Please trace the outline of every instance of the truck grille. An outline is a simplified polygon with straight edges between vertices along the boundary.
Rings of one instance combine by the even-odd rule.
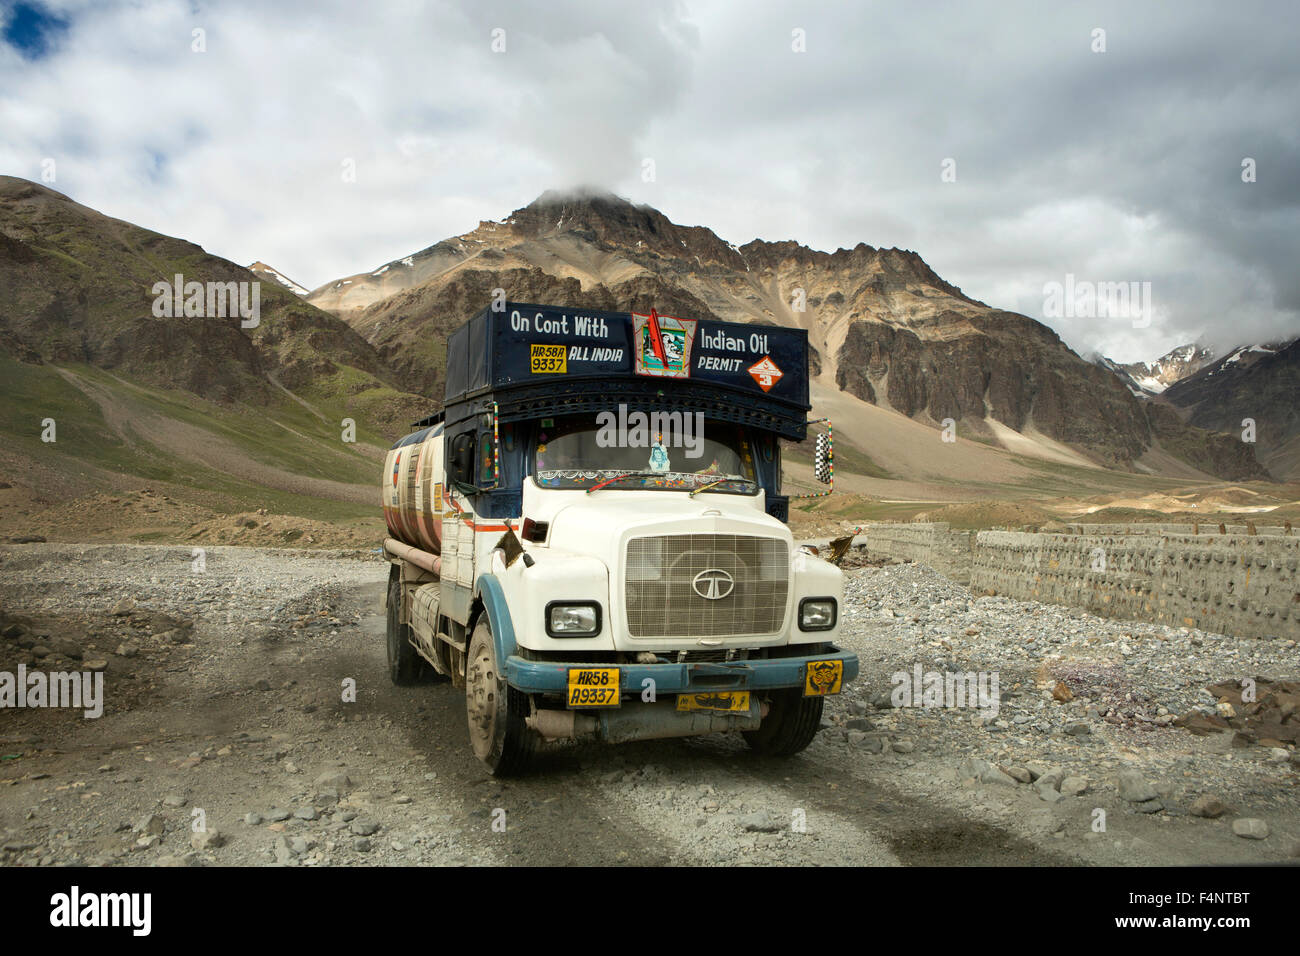
[[[786,613],[790,569],[788,547],[781,539],[727,534],[695,534],[639,537],[628,542],[624,598],[630,635],[638,638],[768,635],[780,632]],[[697,576],[706,571],[724,571],[735,584],[730,592],[717,599],[709,599],[710,579],[718,581],[715,592],[725,591],[725,576],[707,575],[696,588]]]

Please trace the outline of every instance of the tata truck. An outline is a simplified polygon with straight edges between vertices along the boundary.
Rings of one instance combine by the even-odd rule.
[[[858,675],[858,658],[837,647],[842,586],[840,569],[795,544],[787,525],[789,498],[782,490],[782,442],[803,442],[809,431],[808,343],[802,329],[497,301],[449,336],[443,408],[390,448],[380,481],[388,534],[382,550],[391,565],[387,596],[387,663],[395,685],[442,681],[464,691],[470,741],[475,753],[496,776],[520,772],[542,751],[585,740],[617,742],[735,732],[762,754],[789,756],[806,748],[820,729],[824,700]],[[827,481],[830,446],[819,433],[815,473]]]

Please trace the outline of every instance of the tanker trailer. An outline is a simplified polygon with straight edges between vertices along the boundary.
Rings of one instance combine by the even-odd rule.
[[[786,523],[789,499],[781,490],[781,441],[802,441],[808,432],[808,347],[804,330],[508,302],[476,315],[449,337],[444,408],[390,448],[380,480],[390,578],[387,599],[387,660],[393,683],[410,684],[432,675],[464,691],[470,745],[494,775],[518,772],[542,749],[578,740],[621,741],[738,732],[759,753],[787,756],[805,749],[819,729],[824,700],[858,675],[858,658],[836,646],[842,585],[839,568],[796,547]],[[822,434],[814,470],[820,481],[833,482],[831,446]]]

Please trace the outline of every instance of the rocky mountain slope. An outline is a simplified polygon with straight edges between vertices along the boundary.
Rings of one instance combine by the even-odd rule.
[[[379,425],[394,416],[378,407],[397,398],[393,377],[371,345],[340,320],[304,302],[276,282],[261,281],[254,273],[204,251],[198,245],[109,218],[45,187],[16,178],[0,176],[0,347],[25,362],[76,363],[127,375],[144,383],[181,390],[218,403],[246,402],[256,406],[284,400],[284,389],[350,398],[359,415]],[[258,283],[256,325],[226,308],[227,317],[160,316],[155,283],[174,284],[179,274],[185,283]],[[403,399],[413,411],[425,404],[413,395]],[[244,303],[252,306],[251,284]]]
[[[677,225],[657,210],[603,193],[547,193],[523,209],[370,271],[339,279],[313,290],[307,300],[347,321],[376,348],[407,389],[433,395],[439,387],[446,333],[488,301],[494,287],[520,301],[561,301],[580,306],[642,310],[652,304],[662,312],[805,328],[814,350],[814,370],[821,384],[933,426],[953,418],[961,435],[1010,449],[1048,442],[1066,444],[1099,465],[1138,469],[1151,451],[1162,449],[1208,473],[1235,479],[1266,476],[1250,452],[1146,409],[1115,375],[1078,357],[1047,327],[1028,317],[991,308],[941,279],[914,251],[858,246],[826,254],[789,241],[730,244],[705,227]]]
[[[1215,359],[1214,349],[1193,344],[1176,347],[1153,362],[1120,363],[1098,354],[1092,358],[1093,363],[1117,376],[1137,398],[1146,398],[1161,394],[1174,383],[1192,374]]]
[[[1215,349],[1194,344],[1188,344],[1171,350],[1154,362],[1144,362],[1128,363],[1121,366],[1145,392],[1159,394],[1175,383],[1194,373],[1215,359]]]
[[[103,504],[82,496],[151,487],[184,505],[222,513],[271,507],[283,514],[328,518],[373,515],[375,462],[382,447],[434,404],[401,388],[374,348],[345,323],[305,302],[286,288],[189,243],[110,218],[39,184],[0,176],[0,526],[25,529],[38,509],[77,499],[93,509]],[[156,283],[173,283],[182,276],[182,307],[188,300],[184,283],[203,283],[202,314],[167,316]],[[248,307],[248,319],[225,307],[209,313],[206,292],[218,284]]]
[[[1248,419],[1254,422],[1256,455],[1275,477],[1286,480],[1300,480],[1300,338],[1284,343],[1240,347],[1171,386],[1164,394],[1164,399],[1180,411],[1190,425],[1226,433],[1239,442],[1246,427],[1243,423]]]

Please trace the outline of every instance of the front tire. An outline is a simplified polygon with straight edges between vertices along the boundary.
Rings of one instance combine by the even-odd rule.
[[[391,568],[387,599],[387,614],[386,637],[388,669],[392,683],[398,686],[409,686],[419,682],[423,669],[423,663],[410,641],[410,625],[401,621],[401,571],[396,565]]]
[[[746,742],[754,752],[770,756],[787,757],[799,753],[811,743],[819,729],[823,712],[824,698],[820,696],[804,697],[798,688],[775,691],[770,698],[771,709],[756,731],[742,732]]]
[[[475,753],[494,776],[508,776],[524,771],[531,763],[537,750],[538,736],[524,724],[529,711],[529,697],[505,683],[503,671],[497,658],[496,649],[487,615],[482,613],[471,637],[466,672],[466,702],[470,740]]]

